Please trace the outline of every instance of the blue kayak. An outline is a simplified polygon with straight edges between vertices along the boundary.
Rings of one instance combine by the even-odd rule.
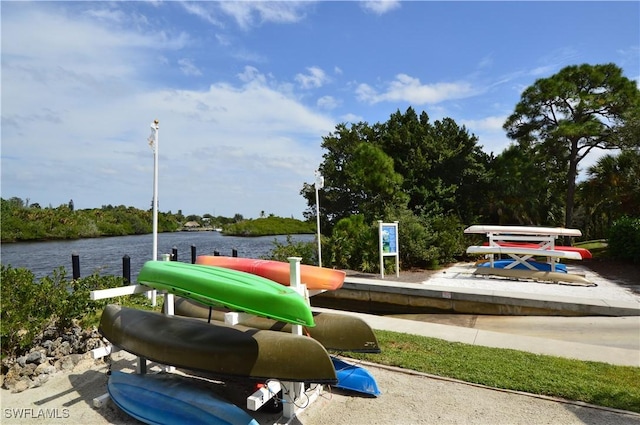
[[[195,381],[173,374],[136,374],[113,371],[110,375],[107,388],[111,398],[118,407],[131,416],[147,424],[160,425],[181,425],[185,424],[194,425],[198,424],[207,425],[259,425],[257,421],[239,407],[214,395],[209,391],[199,390]]]
[[[356,392],[376,397],[381,394],[374,377],[364,368],[344,361],[333,356],[332,355],[331,360],[334,366],[338,380],[338,383],[334,386],[337,388]]]
[[[551,264],[535,261],[529,260],[531,261],[526,261],[530,264],[538,271],[551,271]],[[512,264],[515,260],[494,260],[494,264],[493,267],[503,269]],[[555,263],[555,271],[562,273],[567,273],[567,269],[565,264],[559,263]],[[511,269],[522,270],[530,270],[524,265],[518,262],[514,267],[510,267]],[[477,267],[492,267],[489,261],[482,263],[478,264]]]

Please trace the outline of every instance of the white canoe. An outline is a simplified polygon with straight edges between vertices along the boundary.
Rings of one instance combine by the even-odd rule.
[[[487,233],[500,234],[527,235],[567,236],[577,237],[583,235],[579,229],[572,229],[556,227],[519,226],[480,225],[472,225],[464,230],[464,233],[471,234],[489,234]]]

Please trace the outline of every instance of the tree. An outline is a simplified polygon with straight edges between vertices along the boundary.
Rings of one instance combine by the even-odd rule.
[[[618,155],[605,155],[587,170],[588,179],[578,185],[579,212],[583,215],[587,234],[591,237],[605,238],[608,230],[614,222],[624,216],[634,217],[640,217],[640,149],[624,150]]]
[[[634,115],[630,111],[637,111],[640,104],[640,93],[635,82],[623,76],[620,68],[614,64],[594,65],[583,64],[578,66],[568,66],[549,78],[540,79],[524,91],[518,104],[503,126],[508,136],[524,146],[538,144],[540,148],[538,152],[550,161],[554,160],[566,168],[565,185],[566,189],[564,226],[572,227],[578,167],[579,163],[594,149],[616,149],[625,147],[640,146],[640,139],[627,137],[629,128],[626,124]]]
[[[514,225],[537,226],[545,224],[560,224],[562,220],[562,200],[561,187],[557,182],[563,177],[562,167],[559,172],[556,164],[548,164],[537,151],[536,146],[525,146],[513,144],[501,152],[490,164],[491,188],[483,211],[490,221],[505,225]]]
[[[407,207],[417,215],[457,215],[465,222],[472,222],[484,201],[488,186],[488,175],[486,171],[489,158],[476,143],[477,138],[448,118],[431,124],[425,111],[418,116],[410,106],[404,114],[397,110],[386,123],[371,126],[362,122],[348,127],[344,124],[337,125],[335,132],[323,138],[322,147],[327,150],[319,170],[325,178],[325,187],[320,194],[320,204],[323,233],[328,235],[332,226],[342,219],[354,214],[364,214],[367,220],[384,218],[383,213],[391,208],[401,209]],[[307,183],[300,192],[308,200],[309,209],[305,215],[309,218],[315,214],[315,197],[313,185]]]
[[[482,204],[487,182],[486,167],[490,158],[480,150],[475,136],[469,134],[464,126],[460,127],[449,117],[430,124],[427,112],[422,112],[419,117],[411,106],[403,115],[397,110],[384,125],[380,135],[379,145],[394,161],[395,170],[404,177],[403,190],[409,197],[409,208],[417,214],[455,214],[468,222],[473,221],[475,213]]]

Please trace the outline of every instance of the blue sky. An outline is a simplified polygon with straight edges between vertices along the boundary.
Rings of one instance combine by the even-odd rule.
[[[159,119],[159,210],[188,214],[257,217],[262,213],[301,218],[307,204],[299,194],[304,182],[313,183],[315,170],[322,161],[321,141],[341,122],[386,122],[395,111],[405,112],[409,106],[437,121],[448,116],[477,136],[484,151],[498,153],[510,144],[501,127],[525,88],[569,65],[616,63],[628,78],[640,82],[640,2],[435,2],[334,2],[173,2],[1,2],[2,19],[2,198],[19,197],[48,207],[74,202],[75,208],[95,208],[110,204],[149,209],[153,193],[153,154],[147,143],[152,120]]]

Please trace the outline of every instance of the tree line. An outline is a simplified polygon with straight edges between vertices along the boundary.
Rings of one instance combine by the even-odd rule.
[[[105,205],[99,208],[75,210],[73,201],[54,207],[43,207],[38,203],[31,203],[18,197],[13,197],[8,199],[0,198],[1,228],[1,242],[34,241],[88,238],[108,236],[121,236],[153,233],[152,210],[141,210],[133,207]],[[158,211],[158,232],[180,231],[187,222],[196,222],[203,227],[207,227],[228,229],[228,234],[235,234],[235,225],[246,221],[241,214],[236,214],[232,217],[214,216],[210,214],[184,216],[180,210],[176,213]],[[246,225],[240,229],[245,233],[249,232]]]
[[[403,268],[429,266],[450,261],[470,244],[462,236],[463,227],[476,223],[516,225],[576,227],[582,230],[584,239],[607,238],[614,222],[625,217],[640,217],[640,94],[636,83],[622,75],[622,70],[614,64],[594,65],[568,66],[551,77],[540,79],[522,93],[521,99],[503,126],[512,144],[498,155],[484,152],[476,137],[449,117],[432,123],[425,111],[418,115],[411,106],[403,114],[398,110],[384,123],[340,124],[322,140],[323,160],[318,169],[326,182],[319,194],[321,228],[323,236],[323,264],[365,270],[378,268],[377,220],[400,222],[400,252]],[[586,170],[586,180],[578,182],[579,165],[587,155],[597,149],[612,150]],[[315,183],[304,183],[301,192],[309,204],[305,216],[310,219],[316,217]]]

